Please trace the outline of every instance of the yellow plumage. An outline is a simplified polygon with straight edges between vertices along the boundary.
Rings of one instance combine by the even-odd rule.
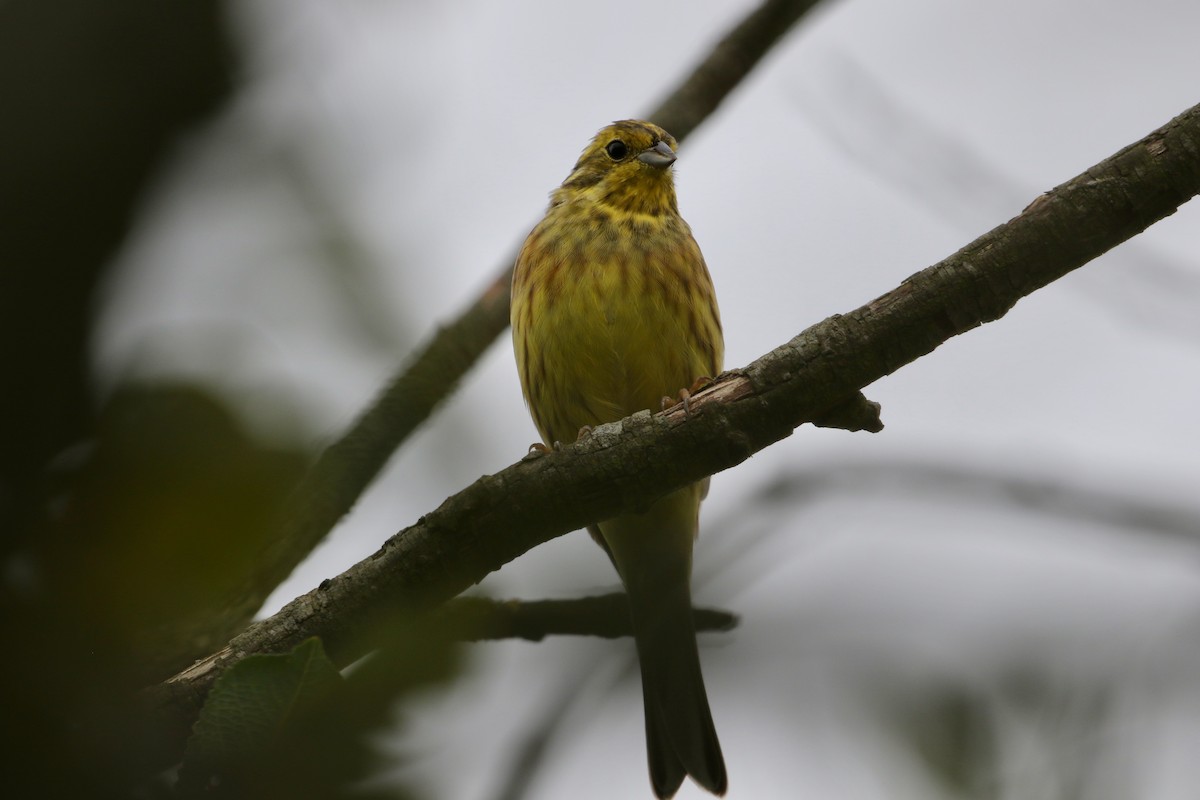
[[[517,260],[512,290],[513,341],[521,384],[535,423],[546,445],[574,441],[580,428],[615,421],[643,409],[658,410],[663,396],[674,396],[700,378],[716,376],[722,368],[723,340],[714,291],[701,252],[678,211],[671,169],[676,142],[666,131],[649,123],[629,120],[615,123],[597,133],[553,198],[544,218],[530,233]],[[711,792],[724,793],[727,777],[703,686],[691,617],[690,585],[691,553],[706,482],[686,487],[657,501],[649,510],[600,522],[589,529],[611,555],[629,595],[642,672],[651,781],[658,797],[673,796],[686,773]]]

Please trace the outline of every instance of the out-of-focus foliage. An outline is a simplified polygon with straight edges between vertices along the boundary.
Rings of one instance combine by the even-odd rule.
[[[5,533],[0,552],[10,552],[36,522],[40,478],[50,458],[92,432],[92,402],[88,384],[88,341],[96,289],[116,250],[125,239],[138,198],[179,133],[215,110],[231,91],[232,71],[220,1],[212,0],[168,5],[149,0],[116,0],[112,2],[15,0],[0,5],[0,102],[5,122],[0,127],[0,216],[0,353],[5,389],[0,394],[0,416],[4,429],[0,460],[0,527]]]
[[[0,104],[6,115],[0,130],[0,351],[5,378],[0,400],[0,629],[9,653],[0,669],[0,745],[10,756],[5,788],[15,796],[102,796],[121,793],[154,743],[143,735],[133,699],[136,690],[209,649],[245,620],[222,613],[249,579],[271,517],[308,458],[300,449],[263,445],[204,387],[188,384],[121,386],[100,406],[91,389],[88,360],[95,296],[111,260],[126,237],[143,193],[181,135],[219,109],[234,87],[223,4],[214,0],[179,4],[140,0],[106,2],[14,0],[0,5]]]
[[[214,685],[189,741],[180,773],[180,788],[191,797],[213,792],[219,795],[244,795],[259,777],[251,768],[265,757],[277,762],[282,754],[269,753],[283,732],[293,727],[311,709],[320,705],[342,685],[342,679],[335,665],[327,658],[319,639],[308,639],[288,654],[252,656],[240,662],[222,675]],[[302,769],[312,761],[296,757],[296,764]],[[259,791],[273,787],[259,785]]]
[[[234,602],[254,579],[262,552],[271,537],[275,513],[307,461],[299,451],[269,448],[253,440],[218,399],[196,386],[127,387],[117,392],[99,417],[96,438],[77,453],[82,463],[60,477],[66,485],[53,503],[57,514],[42,538],[46,570],[59,599],[85,604],[108,648],[146,681],[160,679],[198,656],[218,648],[247,621]]]
[[[452,671],[451,627],[399,623],[382,638],[388,643],[343,679],[317,639],[308,640],[286,655],[248,657],[221,676],[210,693],[184,757],[178,789],[180,797],[235,798],[278,796],[293,798],[380,797],[397,798],[408,796],[390,788],[367,789],[363,784],[377,765],[378,757],[365,738],[391,720],[392,699],[448,677]]]

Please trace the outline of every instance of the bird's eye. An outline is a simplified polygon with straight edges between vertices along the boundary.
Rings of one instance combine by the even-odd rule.
[[[605,150],[609,157],[615,161],[620,161],[628,155],[628,147],[623,141],[616,139],[606,145]]]

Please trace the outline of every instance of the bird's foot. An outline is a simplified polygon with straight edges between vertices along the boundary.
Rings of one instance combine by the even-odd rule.
[[[696,379],[690,388],[684,388],[680,389],[676,397],[663,396],[661,400],[661,410],[666,410],[681,404],[683,405],[685,417],[690,417],[691,412],[690,399],[692,395],[707,384],[711,382],[711,377],[703,376]]]

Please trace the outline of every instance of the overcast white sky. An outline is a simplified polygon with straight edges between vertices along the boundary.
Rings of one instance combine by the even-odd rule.
[[[697,601],[734,608],[744,619],[734,634],[704,637],[704,668],[730,771],[730,797],[953,798],[893,735],[888,714],[920,718],[947,684],[969,689],[998,731],[993,797],[1062,797],[1076,779],[1084,797],[1191,798],[1200,776],[1194,754],[1200,742],[1200,531],[1188,528],[1200,515],[1200,210],[1195,201],[1139,238],[1021,303],[1004,320],[963,336],[866,391],[882,404],[887,430],[876,436],[806,429],[714,481],[697,551]],[[227,114],[191,140],[147,207],[101,318],[103,373],[198,376],[221,387],[267,435],[333,438],[421,339],[475,296],[525,234],[589,137],[603,124],[648,110],[752,3],[725,0],[585,3],[261,0],[237,4],[249,61],[244,92]],[[811,14],[682,148],[676,174],[681,207],[705,253],[722,303],[729,366],[742,365],[826,316],[855,308],[1017,213],[1032,199],[1198,103],[1200,5],[1190,0],[1011,0],[1007,2],[842,0]],[[476,647],[477,676],[410,715],[407,772],[434,796],[490,800],[522,735],[566,693],[576,699],[527,798],[647,797],[640,700],[628,643],[559,641]],[[273,598],[268,611],[372,552],[384,538],[477,477],[516,461],[533,438],[505,336],[434,419],[410,443],[355,512]],[[496,596],[577,596],[616,584],[605,557],[578,533],[540,548],[484,582]],[[1015,671],[1056,688],[1030,709],[1007,694]],[[1159,509],[1160,517],[1113,520],[1129,505]],[[1004,479],[1049,489],[1004,494]],[[1106,712],[1090,717],[1089,691],[1105,696]]]

